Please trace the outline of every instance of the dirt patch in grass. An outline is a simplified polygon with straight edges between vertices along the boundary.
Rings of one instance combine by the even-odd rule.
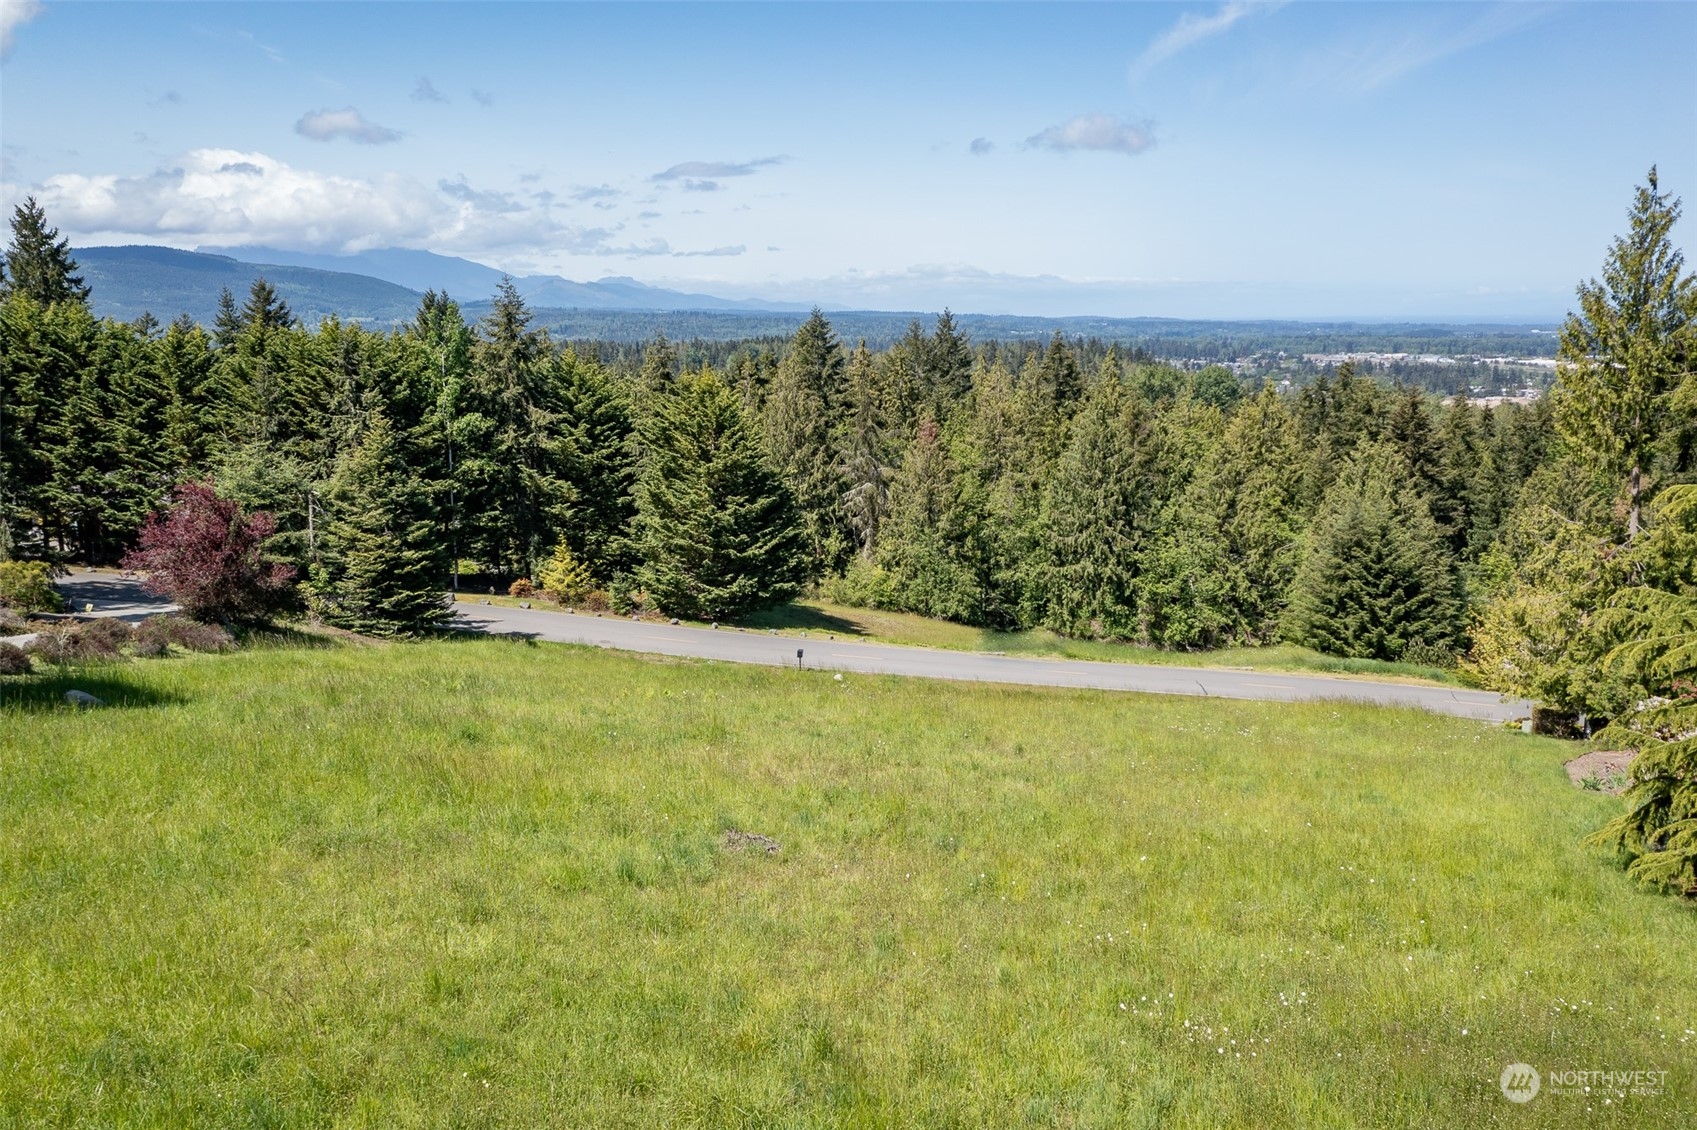
[[[1570,779],[1575,786],[1614,795],[1622,793],[1631,782],[1628,770],[1637,753],[1632,750],[1606,750],[1590,752],[1566,762],[1565,766]]]
[[[762,851],[768,854],[776,854],[782,849],[778,841],[765,835],[731,829],[724,832],[723,841],[725,848],[753,851]]]

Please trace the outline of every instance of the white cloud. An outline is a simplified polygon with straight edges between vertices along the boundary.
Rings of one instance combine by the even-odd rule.
[[[1185,14],[1172,26],[1155,39],[1131,66],[1134,76],[1149,69],[1199,42],[1227,31],[1245,17],[1275,10],[1283,4],[1277,3],[1247,3],[1240,0],[1230,0],[1211,15]]]
[[[295,168],[263,153],[201,148],[185,154],[175,166],[138,176],[61,174],[29,189],[61,228],[81,242],[131,241],[239,246],[253,244],[346,251],[392,246],[475,252],[512,248],[542,249],[571,254],[604,254],[617,229],[575,227],[555,220],[547,202],[527,204],[511,194],[477,190],[461,178],[430,187],[393,172],[370,178],[342,176]],[[7,184],[6,197],[21,199],[27,190]]]
[[[970,143],[969,150],[975,156],[982,156],[991,153],[995,148],[995,143],[984,137],[977,137]]]
[[[14,46],[18,29],[42,12],[43,4],[38,0],[0,0],[0,60],[8,58]]]
[[[660,182],[684,179],[699,183],[709,183],[715,178],[739,177],[752,175],[761,168],[778,164],[785,159],[781,155],[742,162],[705,161],[693,161],[681,163],[653,175],[650,180]]]
[[[434,86],[429,78],[420,76],[411,96],[412,100],[444,103],[448,101],[447,97],[439,92]]]
[[[1117,118],[1106,114],[1080,114],[1063,123],[1049,127],[1027,139],[1024,146],[1058,151],[1087,150],[1114,152],[1130,155],[1138,154],[1154,145],[1153,124],[1147,121],[1137,122]]]
[[[339,110],[323,110],[304,114],[295,125],[296,132],[313,140],[328,141],[341,136],[360,144],[382,144],[397,141],[402,136],[399,132],[369,121],[356,109],[350,106]]]

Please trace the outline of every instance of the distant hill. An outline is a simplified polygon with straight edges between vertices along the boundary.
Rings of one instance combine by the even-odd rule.
[[[420,292],[431,289],[445,291],[462,305],[491,299],[504,272],[469,260],[417,250],[383,249],[336,255],[257,247],[204,248],[200,251],[258,264],[280,264],[370,276]],[[531,307],[591,310],[670,311],[776,311],[808,313],[811,304],[726,299],[710,295],[655,288],[626,277],[607,277],[594,282],[577,282],[553,275],[513,276],[516,289]]]
[[[245,263],[229,257],[155,246],[81,247],[72,252],[90,289],[93,313],[129,322],[147,311],[164,323],[183,313],[208,326],[214,320],[220,290],[227,287],[240,303],[256,277],[264,276],[305,325],[314,325],[328,316],[386,326],[411,320],[422,296],[419,292],[370,276],[290,265]]]
[[[75,248],[73,253],[91,289],[94,313],[129,321],[148,311],[164,323],[181,313],[210,326],[220,290],[226,287],[241,301],[256,277],[265,276],[306,326],[330,316],[385,329],[412,320],[425,289],[447,289],[473,321],[485,314],[501,272],[470,261],[423,252],[389,250],[337,257],[265,250],[281,262],[251,262],[226,255],[149,246]],[[956,314],[957,323],[974,341],[1046,339],[1056,331],[1069,338],[1094,337],[1169,358],[1230,359],[1260,352],[1317,353],[1358,350],[1549,356],[1556,340],[1548,327],[1508,325],[1381,324],[988,315]],[[644,341],[661,332],[675,340],[787,339],[806,317],[807,303],[750,304],[650,287],[630,279],[608,278],[591,284],[541,276],[515,280],[541,326],[561,340]],[[832,310],[829,319],[848,344],[863,338],[874,348],[888,346],[916,319],[928,333],[934,313]],[[384,270],[390,278],[321,268],[322,262]]]

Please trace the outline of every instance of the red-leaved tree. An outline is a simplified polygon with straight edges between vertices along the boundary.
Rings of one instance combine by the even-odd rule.
[[[171,598],[189,617],[206,622],[260,622],[282,605],[294,575],[293,567],[263,560],[261,544],[276,531],[275,518],[263,511],[244,516],[237,502],[219,497],[210,483],[186,482],[176,488],[171,506],[165,514],[151,513],[140,531],[139,547],[124,556],[123,567],[148,572],[148,590]]]

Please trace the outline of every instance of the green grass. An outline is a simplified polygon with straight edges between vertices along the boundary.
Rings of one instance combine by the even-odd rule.
[[[1620,804],[1565,780],[1571,746],[1408,710],[1150,697],[770,670],[482,639],[375,647],[281,648],[127,664],[5,689],[0,699],[0,1126],[1591,1126],[1689,1126],[1697,1115],[1697,912],[1630,887],[1612,861],[1578,842]],[[1662,1097],[1543,1095],[1521,1108],[1498,1093],[1498,1074],[1515,1060],[1550,1068],[1667,1070]],[[115,705],[86,713],[55,705],[66,685],[89,686]],[[728,828],[774,836],[776,855],[726,849]]]

